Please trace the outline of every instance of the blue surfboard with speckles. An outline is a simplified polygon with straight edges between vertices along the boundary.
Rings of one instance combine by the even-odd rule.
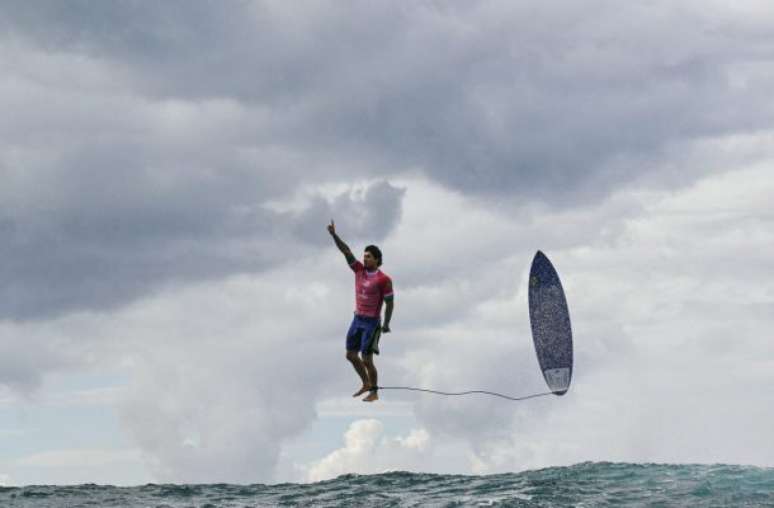
[[[538,360],[546,382],[553,394],[562,395],[569,389],[573,366],[573,344],[569,312],[564,292],[558,275],[550,260],[539,250],[535,255],[530,270],[528,299],[530,320],[533,340]]]

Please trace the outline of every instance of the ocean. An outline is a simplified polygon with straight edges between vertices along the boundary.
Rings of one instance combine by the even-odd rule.
[[[774,507],[774,468],[722,465],[673,465],[606,463],[583,463],[568,467],[556,467],[523,472],[481,476],[446,475],[400,472],[371,475],[346,475],[327,481],[310,484],[241,485],[223,484],[205,484],[189,485],[155,484],[132,487],[103,486],[99,485],[0,487],[0,508],[87,507],[188,508],[300,506],[341,507],[462,507],[466,506],[549,507],[647,506],[654,507]]]

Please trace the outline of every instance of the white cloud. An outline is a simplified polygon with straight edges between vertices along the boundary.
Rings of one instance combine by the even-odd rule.
[[[514,239],[500,235],[501,251],[512,252],[523,238],[549,252],[563,279],[574,323],[576,362],[574,385],[565,397],[536,400],[513,405],[494,400],[449,400],[427,396],[417,401],[418,421],[432,434],[467,440],[472,450],[472,473],[502,472],[591,460],[748,463],[771,466],[772,451],[764,423],[774,418],[766,393],[753,388],[771,383],[771,344],[768,339],[774,313],[774,294],[762,280],[774,267],[768,253],[774,251],[774,230],[768,196],[774,195],[774,184],[768,163],[755,163],[743,169],[713,174],[687,188],[669,192],[624,190],[601,203],[597,213],[545,214]],[[478,252],[477,276],[458,298],[477,300],[476,312],[465,314],[452,325],[412,336],[419,339],[400,351],[407,384],[431,387],[470,387],[532,392],[539,377],[529,337],[523,276],[530,257],[522,253],[522,277],[489,278],[489,273],[520,273],[488,262],[489,252]],[[621,201],[632,202],[632,213],[617,213]],[[573,235],[558,239],[553,232],[578,228]],[[478,232],[456,231],[461,238],[475,239]],[[473,266],[473,259],[460,259],[461,266]]]
[[[223,282],[194,287],[135,306],[122,317],[128,340],[133,340],[132,381],[121,409],[122,418],[130,435],[145,452],[154,474],[167,481],[232,481],[249,482],[270,476],[283,440],[301,432],[315,416],[315,399],[328,388],[333,362],[343,364],[343,357],[333,345],[334,327],[325,317],[330,311],[327,303],[329,288],[318,282],[316,291],[306,292],[295,289],[307,286],[308,278],[302,263],[261,278],[239,277]]]
[[[757,16],[751,21],[739,7],[657,4],[646,7],[597,1],[593,8],[515,5],[505,2],[448,6],[369,4],[324,10],[312,16],[284,3],[211,5],[206,2],[139,10],[127,4],[61,6],[55,3],[7,2],[0,28],[4,66],[0,102],[16,120],[4,128],[0,164],[5,177],[0,208],[0,230],[11,239],[0,247],[6,266],[0,294],[0,319],[39,319],[65,312],[121,306],[169,284],[261,272],[277,263],[272,248],[303,249],[315,227],[310,220],[331,211],[321,200],[297,218],[275,213],[264,205],[295,194],[299,187],[327,186],[354,180],[388,181],[415,172],[467,196],[570,207],[595,202],[656,169],[657,164],[699,139],[759,130],[769,126],[768,91],[774,78],[762,64],[771,50]],[[337,203],[342,208],[370,218],[370,234],[384,237],[399,214],[400,194],[382,187],[368,201],[379,209]],[[708,171],[706,166],[683,167],[677,180],[688,182]],[[649,184],[662,187],[672,179],[652,178]]]
[[[393,470],[420,470],[432,445],[429,433],[424,429],[413,429],[407,436],[390,437],[384,436],[384,425],[377,419],[365,419],[353,422],[344,435],[344,447],[334,451],[319,461],[309,466],[307,480],[314,482],[333,478],[345,473],[372,474]]]
[[[289,2],[254,4],[165,3],[139,9],[131,3],[76,3],[6,1],[0,21],[0,106],[15,120],[0,125],[0,258],[0,405],[6,411],[47,400],[78,411],[92,405],[118,406],[127,434],[158,479],[169,481],[269,481],[284,444],[297,438],[317,419],[382,411],[394,418],[412,412],[432,441],[419,434],[397,438],[370,422],[353,429],[354,441],[314,466],[320,475],[362,466],[362,446],[387,454],[379,466],[443,467],[434,457],[447,441],[471,472],[490,472],[591,459],[771,462],[764,423],[774,416],[760,388],[771,384],[772,266],[772,163],[771,100],[771,10],[763,3],[704,2],[631,4],[603,1],[583,6],[494,2],[453,5],[366,3],[304,11]],[[343,357],[343,337],[352,307],[351,276],[323,230],[332,215],[352,249],[380,242],[397,294],[393,333],[383,338],[379,366],[382,384],[447,389],[481,388],[520,395],[544,390],[529,337],[524,276],[535,249],[547,251],[565,282],[576,335],[576,382],[567,397],[508,404],[483,397],[456,399],[384,391],[381,405],[366,410],[341,399],[356,379]],[[113,370],[126,379],[126,386],[37,395],[47,376]]]
[[[709,177],[686,189],[673,192],[626,190],[578,213],[544,211],[539,214],[529,206],[498,212],[420,179],[400,182],[406,189],[402,222],[382,245],[397,294],[393,333],[385,338],[378,364],[383,385],[407,385],[450,390],[480,388],[520,395],[544,390],[529,336],[524,279],[534,248],[543,248],[557,265],[568,295],[576,338],[575,382],[567,396],[512,404],[485,397],[443,398],[413,393],[383,392],[378,408],[340,398],[357,380],[343,357],[343,336],[352,307],[351,276],[335,247],[298,257],[298,261],[259,276],[240,276],[166,291],[111,314],[78,314],[36,324],[4,324],[7,332],[66,353],[60,370],[110,364],[129,379],[126,389],[81,393],[60,402],[70,404],[118,402],[126,430],[156,481],[215,481],[213,469],[222,481],[270,481],[282,447],[298,438],[316,419],[355,415],[415,416],[424,432],[395,437],[378,422],[354,426],[343,448],[306,467],[306,480],[353,472],[380,472],[386,469],[480,473],[497,472],[591,460],[735,461],[767,464],[769,450],[753,443],[767,432],[757,421],[768,421],[768,406],[748,386],[765,386],[771,379],[770,346],[766,340],[772,293],[758,277],[770,270],[771,233],[766,198],[772,185],[765,164]],[[727,444],[705,447],[728,431],[745,437]],[[432,203],[440,207],[449,227],[433,227]],[[752,409],[756,418],[744,422],[733,417]],[[737,245],[743,245],[743,264],[734,264]],[[365,449],[378,458],[367,462]]]
[[[8,474],[0,473],[0,486],[13,486],[14,484],[12,477]]]

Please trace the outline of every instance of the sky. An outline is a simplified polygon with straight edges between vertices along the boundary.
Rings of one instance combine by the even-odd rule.
[[[773,467],[774,378],[774,257],[774,105],[774,11],[764,1],[537,2],[175,1],[161,2],[3,1],[0,17],[0,485],[313,482],[348,473],[367,474],[393,470],[480,475],[596,461],[744,464]],[[330,220],[357,255],[371,242],[380,246],[395,289],[395,313],[376,360],[381,383],[451,391],[477,389],[524,395],[546,390],[530,337],[526,285],[530,261],[538,248],[548,255],[562,278],[573,324],[575,355],[573,383],[567,395],[513,403],[481,396],[447,398],[408,392],[382,392],[380,402],[368,405],[349,396],[360,383],[345,357],[344,339],[353,312],[353,276],[325,229]]]

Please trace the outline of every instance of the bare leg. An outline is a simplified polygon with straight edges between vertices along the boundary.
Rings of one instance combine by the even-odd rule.
[[[356,350],[352,351],[347,351],[346,357],[352,364],[356,372],[362,380],[362,387],[352,396],[356,397],[364,393],[370,389],[370,385],[368,375],[365,367]]]
[[[367,373],[368,378],[370,382],[370,386],[371,390],[369,395],[362,400],[370,403],[371,402],[378,400],[378,392],[376,388],[377,387],[378,375],[376,368],[373,362],[373,354],[363,354],[363,364]]]

